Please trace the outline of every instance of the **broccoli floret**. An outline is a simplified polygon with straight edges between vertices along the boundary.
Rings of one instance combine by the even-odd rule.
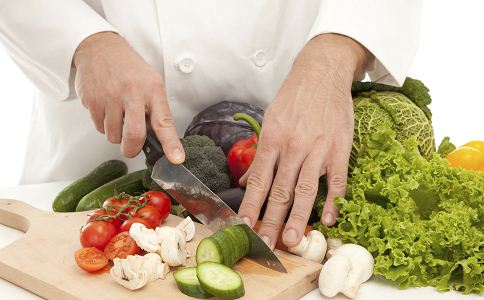
[[[219,192],[230,188],[230,177],[228,172],[226,158],[221,148],[214,143],[211,139],[205,136],[193,135],[181,139],[181,142],[185,150],[186,158],[183,165],[188,169],[208,187],[215,192]]]
[[[427,106],[431,104],[431,98],[429,94],[429,89],[419,80],[407,77],[402,87],[398,87],[382,84],[371,82],[353,82],[352,89],[351,88],[353,97],[358,96],[362,92],[367,92],[373,90],[378,92],[383,91],[393,91],[401,93],[407,97],[413,102],[425,113],[426,117],[430,120],[432,115],[430,110]]]

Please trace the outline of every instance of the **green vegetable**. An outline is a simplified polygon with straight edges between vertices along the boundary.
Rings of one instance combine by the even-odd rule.
[[[208,187],[215,192],[219,192],[230,188],[230,179],[227,167],[226,158],[221,148],[215,145],[215,144],[209,137],[194,135],[181,139],[181,142],[185,150],[186,157],[184,165],[188,169]]]
[[[128,169],[126,165],[123,161],[115,160],[110,160],[102,163],[97,167],[85,176],[75,181],[60,192],[58,194],[54,200],[52,206],[54,212],[71,212],[75,211],[78,204],[82,197],[99,187],[110,181],[126,174]]]
[[[179,269],[173,273],[174,278],[177,285],[181,292],[191,297],[199,298],[204,299],[209,298],[213,296],[204,290],[201,286],[199,281],[197,277],[197,267],[187,267]]]
[[[404,80],[404,84],[400,87],[391,86],[372,82],[354,82],[352,86],[352,93],[354,97],[363,92],[375,91],[379,92],[384,91],[392,91],[400,93],[404,95],[409,98],[413,103],[423,111],[430,121],[432,115],[430,110],[427,106],[431,104],[431,98],[429,94],[429,89],[419,80],[408,77]]]
[[[417,139],[413,137],[403,142],[399,141],[397,133],[390,129],[389,124],[383,124],[372,136],[364,141],[363,151],[349,179],[347,199],[336,198],[335,203],[339,206],[341,214],[336,227],[328,228],[317,222],[314,227],[330,237],[339,237],[348,242],[356,243],[368,249],[372,254],[376,262],[374,272],[397,283],[402,289],[411,286],[434,286],[440,291],[445,291],[451,288],[466,293],[479,293],[484,291],[484,174],[456,168],[450,168],[445,160],[435,152],[428,161],[419,153]],[[324,199],[319,199],[317,206],[320,211],[324,203]]]
[[[107,199],[120,193],[126,193],[131,195],[142,194],[145,190],[143,183],[143,177],[147,171],[146,169],[136,171],[115,179],[103,185],[92,191],[83,197],[79,202],[77,206],[76,211],[84,211],[93,209],[101,207],[103,202]]]
[[[241,276],[230,268],[222,264],[214,262],[205,262],[197,266],[197,277],[203,289],[213,295],[222,299],[236,299],[245,295],[245,290]]]
[[[426,158],[430,158],[435,149],[434,134],[431,124],[425,113],[408,98],[401,93],[390,91],[379,92],[371,91],[361,93],[354,99],[355,127],[353,146],[350,159],[350,169],[355,167],[358,159],[363,151],[362,144],[367,137],[374,133],[379,125],[385,123],[390,128],[397,132],[396,140],[403,141],[411,137],[416,137],[419,143],[419,152]]]
[[[202,239],[197,248],[196,255],[196,260],[198,264],[208,261],[222,263],[230,267],[234,265],[238,261],[249,253],[250,243],[249,238],[245,230],[239,225],[232,225],[218,231],[209,237]]]
[[[457,148],[456,147],[453,143],[452,144],[449,137],[444,137],[444,138],[441,143],[438,147],[437,152],[440,156],[444,158],[450,153]]]

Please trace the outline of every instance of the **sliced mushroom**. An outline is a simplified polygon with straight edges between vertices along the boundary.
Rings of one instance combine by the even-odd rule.
[[[169,271],[169,267],[168,264],[162,262],[161,258],[158,254],[154,253],[148,253],[142,257],[142,270],[148,274],[148,281],[154,281],[158,279],[164,279]]]
[[[169,266],[173,266],[186,265],[187,258],[186,241],[184,235],[175,233],[180,231],[175,229],[172,234],[165,236],[161,244],[161,249],[160,253],[162,260],[168,264]]]
[[[114,259],[114,265],[112,269],[111,267],[110,273],[112,278],[119,284],[131,290],[141,289],[147,282],[147,276],[146,272],[142,271],[135,273],[132,269],[127,259]]]
[[[160,241],[157,234],[155,230],[146,228],[147,227],[140,223],[133,223],[129,231],[129,235],[133,238],[138,246],[144,250],[148,252],[159,252],[160,246]]]
[[[192,219],[188,216],[176,226],[176,228],[181,229],[185,234],[186,240],[187,242],[191,240],[194,236],[195,232],[195,225]]]

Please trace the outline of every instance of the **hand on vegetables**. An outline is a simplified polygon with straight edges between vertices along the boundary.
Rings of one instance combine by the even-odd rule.
[[[335,196],[345,196],[349,157],[352,146],[354,117],[351,93],[351,84],[355,76],[362,72],[371,56],[365,48],[350,38],[331,34],[323,34],[311,40],[299,54],[290,73],[275,98],[266,111],[255,158],[247,175],[241,180],[241,184],[246,183],[247,189],[238,213],[253,227],[259,216],[261,206],[269,194],[268,203],[259,233],[272,249],[275,245],[279,231],[292,203],[292,208],[284,234],[284,240],[288,247],[296,246],[301,239],[308,220],[317,191],[319,176],[327,174],[329,186],[328,198],[322,219],[326,225],[334,225],[339,209],[331,202]],[[327,57],[338,57],[329,61]]]
[[[236,113],[234,116],[234,120],[243,120],[250,124],[251,128],[256,132],[252,136],[247,139],[238,141],[232,146],[227,155],[227,164],[231,174],[233,186],[240,186],[239,183],[240,178],[247,172],[254,158],[256,152],[258,136],[260,132],[261,128],[259,123],[255,119],[248,115],[241,113]]]
[[[361,284],[369,279],[373,275],[374,260],[371,254],[364,248],[355,244],[344,244],[336,249],[333,254],[323,266],[319,278],[319,288],[323,295],[327,297],[333,297],[339,292],[350,298],[354,298]]]

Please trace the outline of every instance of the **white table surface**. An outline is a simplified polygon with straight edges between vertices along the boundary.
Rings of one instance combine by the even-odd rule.
[[[439,293],[434,289],[429,287],[423,288],[412,288],[404,290],[400,290],[392,285],[387,281],[377,278],[373,278],[361,286],[356,299],[361,300],[410,300],[414,299],[437,300],[457,300],[462,299],[466,300],[479,299],[484,299],[483,295],[463,295],[454,291],[443,293]],[[51,211],[51,203],[58,191],[59,191],[70,182],[55,182],[51,183],[19,186],[8,188],[0,188],[0,198],[5,198],[25,201],[33,206],[43,210]],[[0,300],[6,300],[41,299],[41,298],[25,290],[0,278]],[[17,230],[1,225],[2,220],[0,220],[0,248],[2,248],[18,239],[23,233]],[[333,298],[329,298],[323,297],[317,289],[311,292],[301,299],[306,300],[329,299],[349,299],[339,295]]]

